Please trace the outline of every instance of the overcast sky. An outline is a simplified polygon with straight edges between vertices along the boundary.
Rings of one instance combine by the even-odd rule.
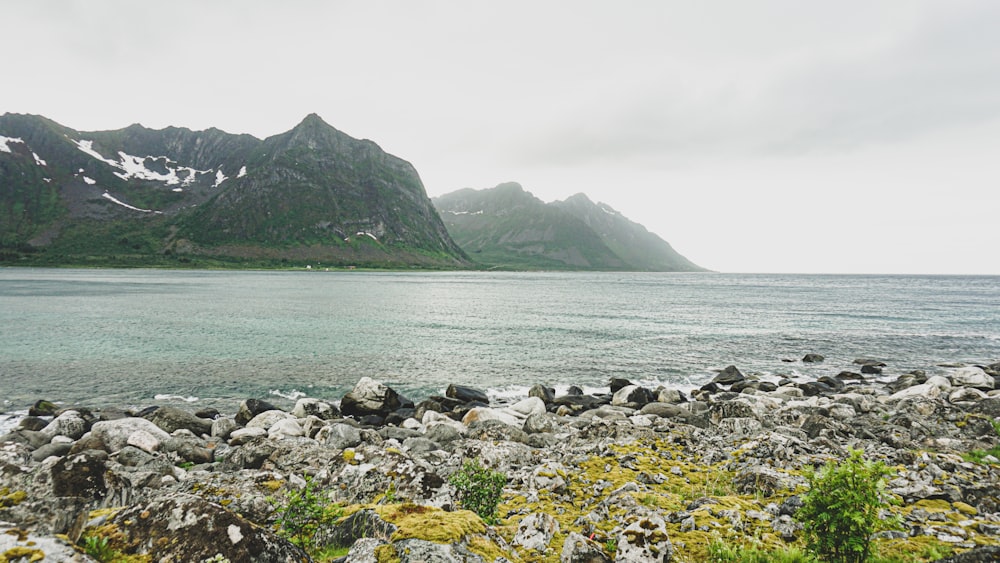
[[[691,260],[710,269],[733,272],[926,273],[1000,273],[1000,2],[990,1],[601,1],[270,1],[0,0],[3,55],[0,112],[41,114],[78,130],[108,130],[139,122],[148,127],[216,128],[263,137],[289,130],[311,111],[352,136],[369,139],[416,166],[431,197],[465,187],[485,188],[513,180],[547,202],[582,192],[607,204],[661,236]]]

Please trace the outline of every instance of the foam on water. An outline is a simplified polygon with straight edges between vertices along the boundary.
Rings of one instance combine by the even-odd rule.
[[[168,394],[154,394],[154,399],[158,401],[179,401],[189,403],[199,402],[199,398],[194,396],[188,396]]]

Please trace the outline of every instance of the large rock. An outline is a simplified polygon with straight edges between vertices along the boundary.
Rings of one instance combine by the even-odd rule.
[[[76,440],[83,436],[89,430],[89,423],[81,413],[75,410],[69,410],[60,414],[40,431],[50,438],[57,436],[64,436]]]
[[[259,413],[246,423],[246,428],[260,428],[268,430],[279,421],[288,419],[295,420],[293,415],[283,411],[275,409]]]
[[[452,384],[446,389],[446,397],[458,400],[464,403],[477,402],[489,405],[489,399],[485,392],[471,387]]]
[[[145,417],[167,433],[172,433],[180,429],[190,430],[195,436],[207,435],[211,435],[212,425],[212,421],[207,419],[200,418],[192,413],[175,407],[167,406],[161,406]]]
[[[523,424],[523,420],[506,409],[500,408],[476,407],[468,411],[461,421],[464,425],[469,426],[476,422],[495,421],[501,422],[510,426],[520,428]]]
[[[649,390],[643,387],[636,385],[629,385],[619,390],[613,395],[611,404],[615,406],[627,406],[633,408],[640,408],[656,399],[655,395]]]
[[[259,399],[247,399],[242,401],[235,416],[235,420],[238,425],[244,426],[257,415],[270,410],[277,410],[277,407],[267,401]]]
[[[363,417],[369,415],[385,416],[392,412],[405,406],[412,407],[413,403],[389,387],[368,377],[363,377],[358,381],[353,389],[344,396],[341,402],[341,411],[346,415],[357,417]]]
[[[311,416],[315,416],[323,420],[331,420],[340,417],[340,410],[333,404],[329,402],[314,398],[300,398],[290,413],[296,417],[302,419]]]
[[[542,399],[547,404],[553,402],[555,398],[555,392],[553,388],[538,384],[536,384],[529,389],[528,394],[529,397],[536,397]]]
[[[521,519],[514,537],[512,543],[527,550],[544,552],[555,534],[559,532],[560,528],[558,522],[550,515],[541,512],[531,514]]]
[[[111,521],[124,536],[124,543],[132,547],[127,554],[148,556],[155,561],[186,561],[195,562],[218,556],[230,561],[261,563],[299,563],[310,559],[301,549],[262,526],[258,526],[216,504],[193,495],[173,493],[121,511]]]
[[[55,462],[51,468],[51,476],[52,494],[57,497],[76,497],[88,500],[101,500],[106,494],[108,489],[105,477],[107,454],[100,451],[88,450],[81,453],[64,457]]]
[[[953,386],[962,387],[969,387],[985,391],[994,390],[995,383],[994,378],[978,367],[964,367],[952,371],[948,376]]]
[[[362,437],[360,431],[356,428],[347,424],[335,424],[322,428],[316,436],[317,441],[331,448],[341,450],[357,446],[362,442]]]
[[[711,382],[723,385],[730,385],[744,380],[745,378],[744,374],[734,365],[730,365],[723,369]]]
[[[618,562],[641,563],[666,563],[672,561],[673,548],[667,533],[665,521],[657,513],[645,512],[626,516],[628,524],[622,531],[618,538],[616,555],[614,561]]]
[[[560,563],[609,563],[612,561],[597,544],[578,533],[574,532],[570,532],[564,542],[560,557]]]
[[[130,417],[116,420],[96,422],[92,427],[91,433],[107,447],[110,453],[116,452],[128,445],[133,434],[144,433],[143,439],[150,438],[160,443],[169,439],[171,436],[152,422],[143,418]],[[155,451],[156,447],[150,451]]]
[[[499,408],[477,407],[470,409],[463,418],[462,423],[468,426],[475,422],[492,421],[498,421],[516,428],[522,428],[528,417],[546,413],[545,403],[537,397],[529,397],[508,407]]]
[[[912,386],[898,391],[885,399],[889,402],[898,402],[908,398],[916,398],[935,399],[939,397],[944,393],[949,393],[952,388],[948,379],[940,376],[935,376],[928,379],[925,383]]]
[[[657,416],[663,418],[675,418],[679,417],[684,418],[691,413],[688,410],[675,404],[659,402],[652,402],[643,406],[640,412],[641,414]]]

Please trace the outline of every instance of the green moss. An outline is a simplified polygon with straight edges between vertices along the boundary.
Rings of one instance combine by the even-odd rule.
[[[952,503],[952,507],[959,512],[968,515],[973,516],[978,514],[978,510],[974,507],[961,501],[957,501]]]
[[[951,511],[952,507],[948,501],[939,499],[924,499],[918,501],[912,505],[915,508],[920,508],[928,512],[947,512]]]
[[[375,556],[377,563],[399,563],[401,560],[396,551],[395,547],[390,544],[387,544],[376,547],[375,552]]]
[[[265,480],[267,481],[260,482],[259,486],[264,489],[271,492],[275,492],[281,488],[284,484],[284,481],[280,480]]]
[[[465,510],[446,512],[437,508],[407,503],[402,504],[380,505],[373,507],[382,519],[399,527],[392,537],[392,541],[407,539],[418,539],[447,544],[459,542],[467,535],[485,533],[486,527],[481,518],[473,512]]]

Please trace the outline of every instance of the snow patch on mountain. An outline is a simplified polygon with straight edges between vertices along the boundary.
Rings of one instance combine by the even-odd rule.
[[[0,152],[13,153],[8,143],[19,143],[24,144],[24,141],[20,138],[7,137],[0,134]]]
[[[247,172],[246,166],[242,166],[238,173],[237,178],[241,178],[245,176],[246,176]]]
[[[116,204],[129,209],[145,213],[151,213],[160,214],[163,212],[146,209],[138,208],[130,205],[119,200],[113,196],[108,192],[104,192],[101,196]]]
[[[122,167],[116,162],[105,158],[93,148],[93,141],[81,140],[83,141],[77,141],[73,140],[78,149],[96,159],[115,167]]]
[[[229,178],[224,174],[222,170],[220,170],[216,172],[216,180],[214,184],[213,183],[213,188],[218,186],[223,182]]]
[[[86,176],[81,177],[85,183],[89,185],[95,185],[97,181],[93,179]]]
[[[162,182],[168,185],[179,185],[188,186],[195,182],[198,175],[210,175],[214,170],[198,170],[186,166],[182,166],[166,157],[162,156],[151,156],[141,157],[129,154],[122,151],[117,152],[120,160],[113,160],[106,158],[93,148],[93,141],[82,140],[74,142],[79,150],[119,170],[115,175],[124,180],[134,179]],[[155,170],[149,167],[155,163],[160,170]],[[215,187],[219,184],[218,178],[219,170]]]
[[[47,162],[44,160],[40,158],[38,154],[32,151],[32,155],[37,165],[42,166],[47,166]]]

